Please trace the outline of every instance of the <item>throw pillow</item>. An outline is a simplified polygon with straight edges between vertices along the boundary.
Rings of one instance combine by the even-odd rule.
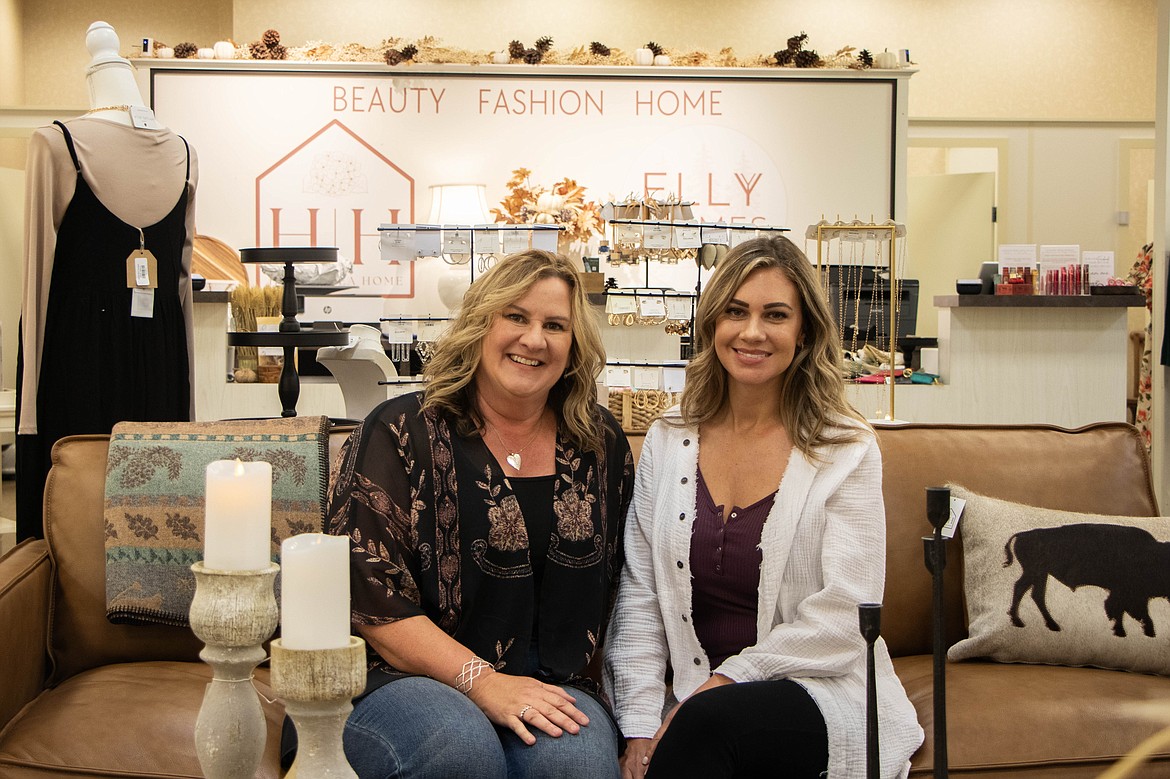
[[[953,645],[947,655],[952,661],[983,657],[999,661],[1097,667],[1170,675],[1170,654],[1165,647],[1170,634],[1170,518],[1093,515],[1038,508],[986,497],[952,485],[952,495],[967,500],[960,523],[964,563],[964,582],[970,637]]]
[[[278,560],[282,540],[298,533],[322,532],[328,479],[328,418],[321,416],[187,423],[171,422],[120,423],[114,426],[110,440],[105,489],[105,534],[107,618],[114,623],[157,623],[186,626],[195,586],[191,565],[203,557],[203,521],[206,465],[216,460],[268,461],[272,466],[272,557]]]

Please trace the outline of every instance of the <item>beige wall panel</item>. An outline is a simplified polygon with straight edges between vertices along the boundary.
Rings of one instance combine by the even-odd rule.
[[[100,20],[110,23],[119,35],[123,55],[129,54],[133,43],[141,37],[149,36],[172,45],[186,39],[205,47],[231,35],[232,0],[203,0],[196,2],[121,0],[105,0],[99,3],[80,3],[69,0],[23,0],[24,53],[24,103],[30,106],[87,107],[89,99],[85,79],[85,70],[90,58],[85,46],[86,31],[92,22]],[[321,4],[319,13],[325,14],[327,6]]]

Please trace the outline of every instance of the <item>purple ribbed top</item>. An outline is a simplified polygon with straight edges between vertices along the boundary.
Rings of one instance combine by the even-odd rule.
[[[733,507],[725,516],[724,507],[715,505],[700,470],[697,475],[697,503],[690,550],[690,563],[692,574],[692,616],[697,636],[710,661],[713,672],[727,658],[756,643],[756,625],[759,581],[762,553],[759,547],[764,523],[774,503],[775,492],[745,508]]]

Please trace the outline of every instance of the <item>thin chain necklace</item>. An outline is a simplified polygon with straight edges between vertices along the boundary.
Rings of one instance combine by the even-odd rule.
[[[508,453],[505,459],[510,466],[518,473],[521,469],[522,460],[521,453],[531,445],[543,427],[543,417],[542,417],[530,439],[521,447],[513,452],[511,447],[505,442],[494,424],[488,424],[491,430],[504,449]]]

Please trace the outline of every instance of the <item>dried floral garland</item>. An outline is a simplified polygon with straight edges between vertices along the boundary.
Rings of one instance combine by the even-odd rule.
[[[601,208],[597,203],[585,200],[585,188],[572,179],[567,177],[550,187],[534,186],[530,182],[531,171],[525,168],[517,168],[507,183],[508,194],[492,212],[498,222],[510,224],[556,224],[565,226],[564,235],[571,241],[585,242],[595,233],[601,233],[604,225],[600,215]]]
[[[426,36],[411,44],[405,44],[402,38],[388,38],[373,47],[357,43],[338,44],[316,41],[298,47],[282,45],[276,30],[268,30],[261,39],[237,49],[239,59],[285,59],[299,61],[353,62],[379,62],[393,65],[418,64],[492,64],[495,52],[446,47],[435,36]],[[703,50],[677,50],[652,42],[647,47],[670,56],[673,66],[739,68],[800,67],[865,69],[873,66],[873,58],[867,50],[846,46],[831,55],[823,56],[803,47],[808,37],[803,33],[788,40],[788,47],[773,54],[756,54],[743,57],[737,56],[731,46],[714,52]],[[633,54],[597,41],[563,50],[554,49],[551,36],[542,36],[532,47],[514,39],[505,49],[513,62],[552,65],[635,65]]]

